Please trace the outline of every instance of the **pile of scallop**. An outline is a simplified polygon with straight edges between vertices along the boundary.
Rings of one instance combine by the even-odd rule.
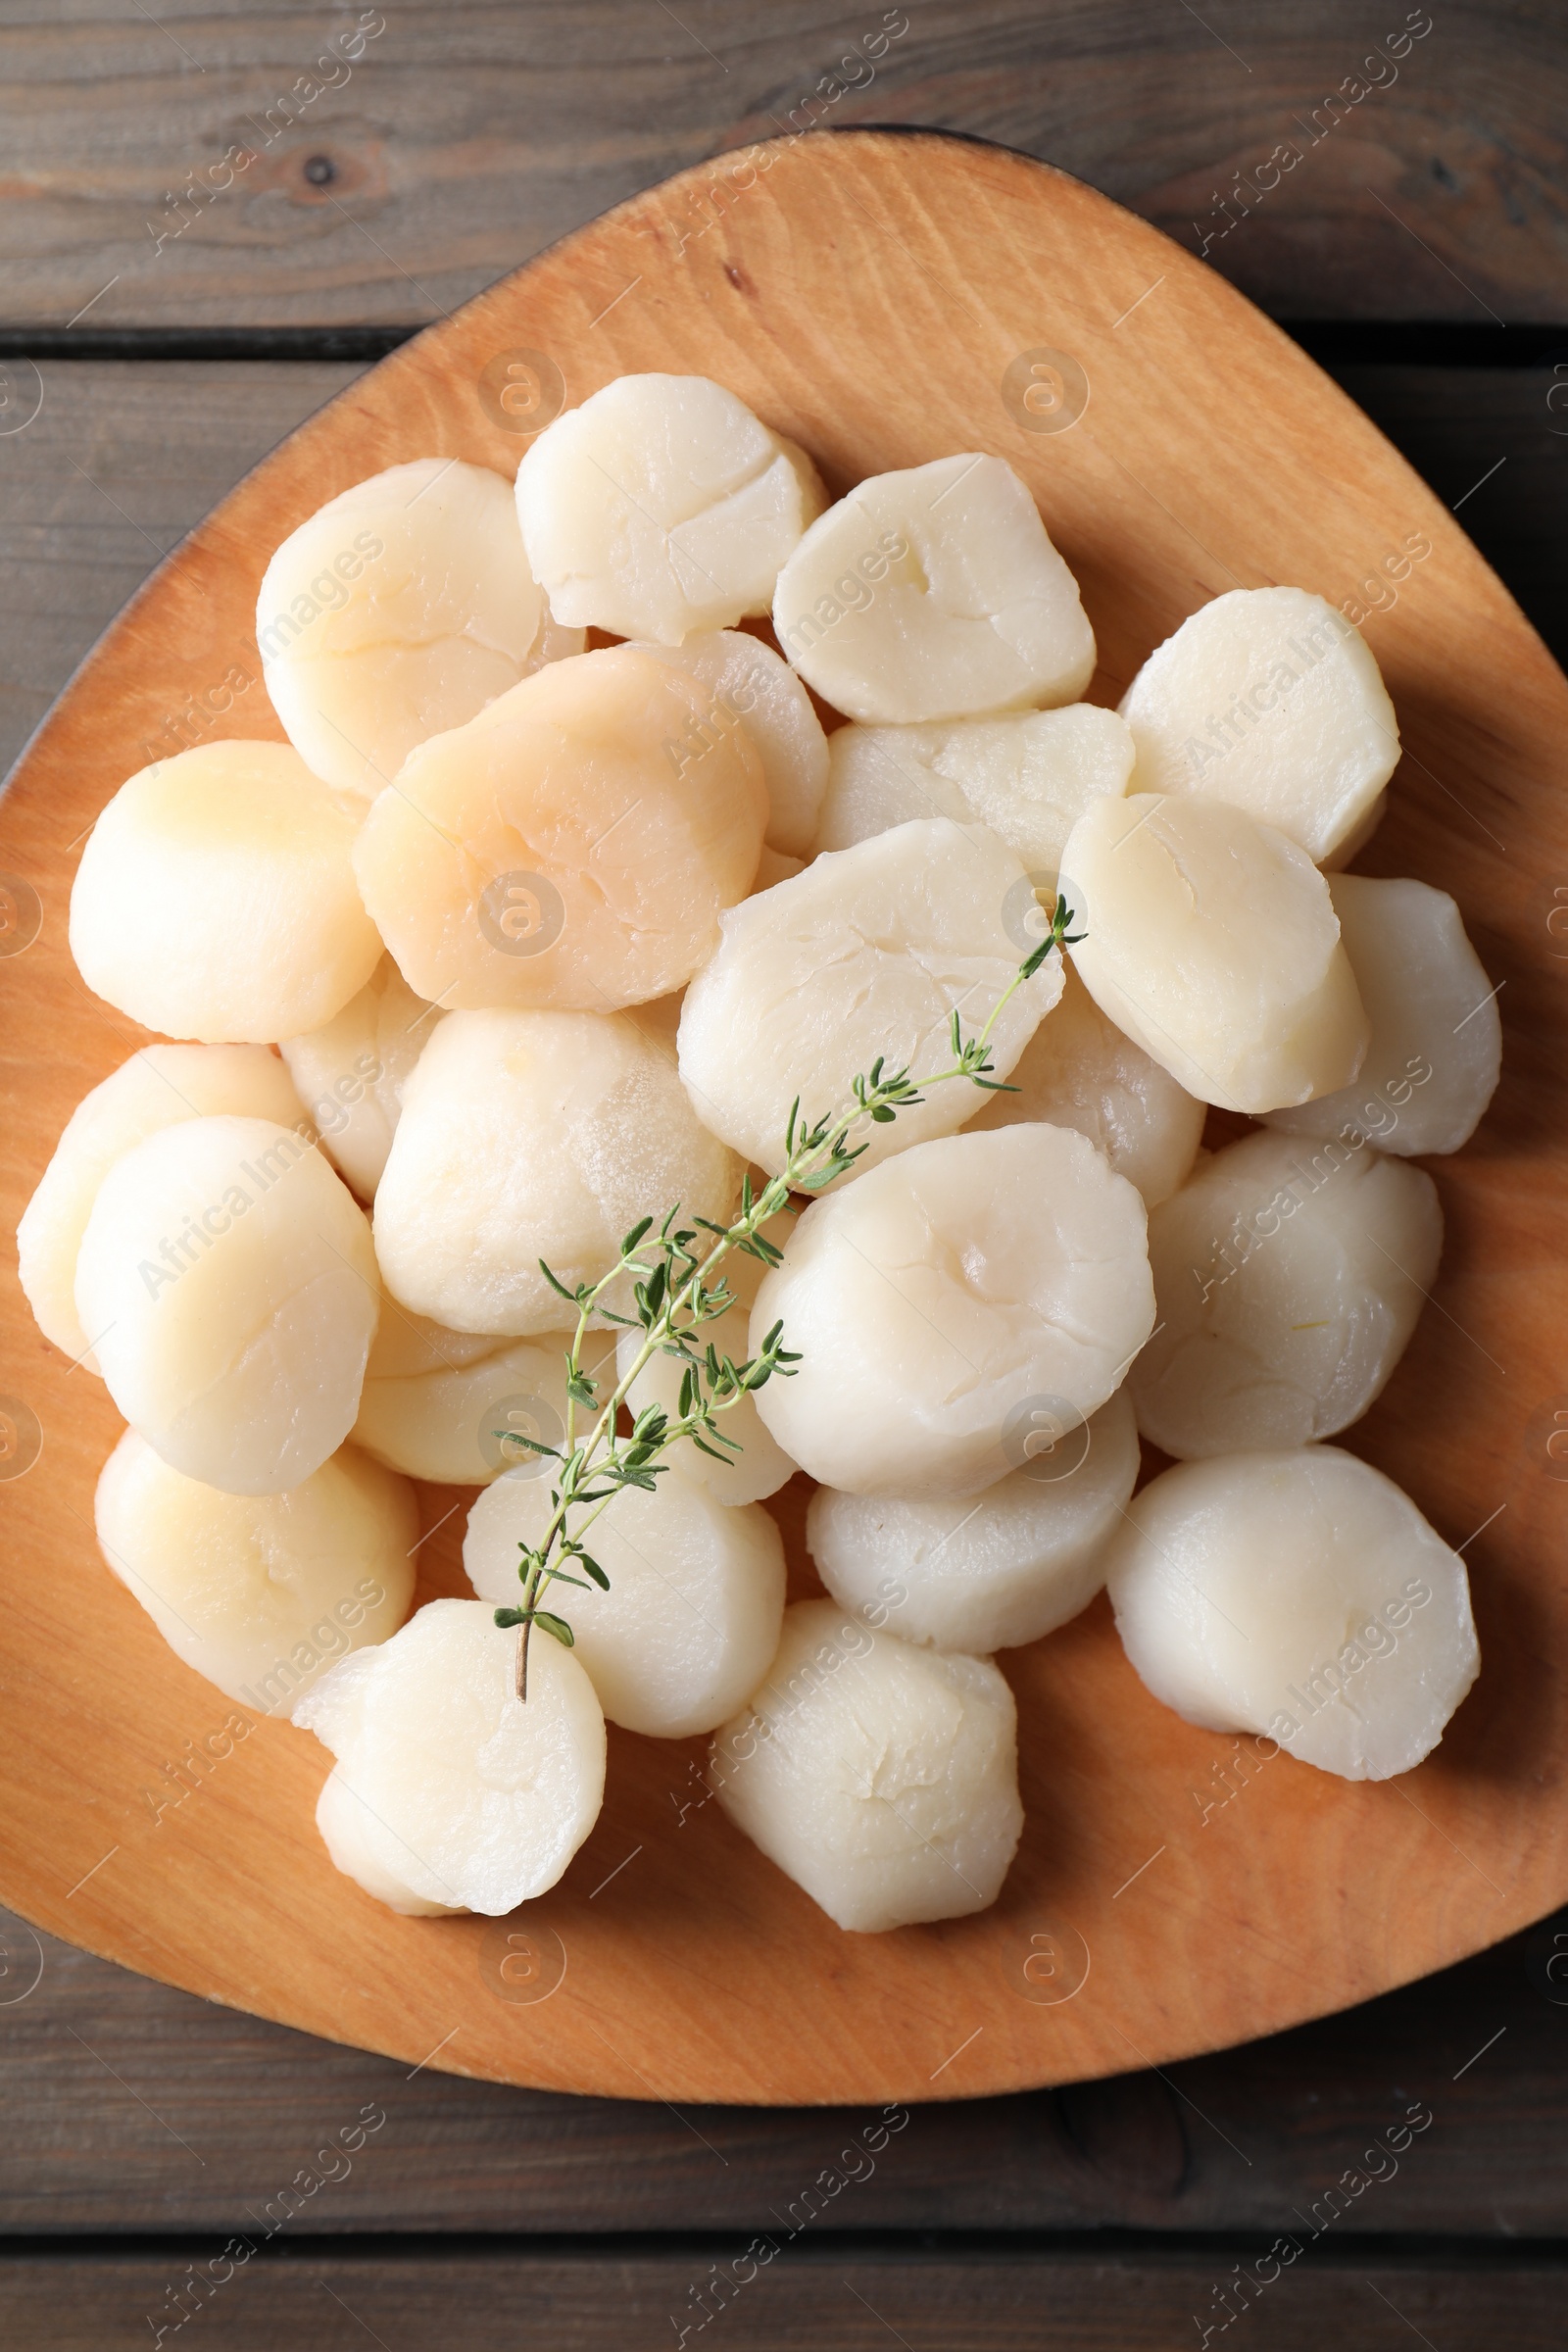
[[[1151,652],[1115,711],[1082,700],[1097,664],[1091,621],[1023,482],[1000,458],[963,453],[868,479],[831,506],[809,458],[707,378],[644,374],[615,380],[536,435],[515,478],[433,457],[395,466],[335,496],[276,549],[257,608],[267,690],[288,741],[211,741],[135,773],[98,817],[74,879],[70,945],[89,988],[157,1034],[75,1110],[21,1224],[21,1278],[47,1338],[101,1376],[127,1425],[96,1493],[102,1555],[187,1665],[242,1704],[293,1718],[333,1753],[317,1817],[333,1863],[396,1911],[505,1913],[558,1882],[602,1807],[607,1721],[657,1741],[710,1735],[710,1786],[730,1821],[846,1930],[965,1915],[995,1900],[1020,1837],[1015,1697],[992,1653],[1050,1637],[1106,1587],[1126,1655],[1151,1693],[1193,1725],[1268,1737],[1305,1764],[1354,1780],[1402,1774],[1432,1750],[1479,1669],[1464,1563],[1392,1481],[1334,1444],[1390,1381],[1437,1275],[1444,1220],[1427,1160],[1466,1142],[1497,1082],[1496,1003],[1449,896],[1342,869],[1377,826],[1399,747],[1395,710],[1361,636],[1318,594],[1284,586],[1220,595]],[[940,1071],[955,1008],[973,1034],[1047,928],[1059,890],[1076,939],[1016,991],[994,1031],[995,1094],[956,1081],[868,1132],[853,1175],[781,1221],[778,1268],[731,1258],[736,1302],[710,1336],[738,1359],[777,1322],[801,1362],[730,1415],[731,1462],[680,1446],[655,1491],[618,1494],[594,1535],[611,1589],[573,1596],[574,1648],[535,1638],[524,1703],[514,1690],[518,1548],[543,1533],[565,1408],[563,1284],[599,1280],[642,1216],[733,1216],[746,1170],[780,1170],[791,1104],[835,1113],[873,1061]],[[421,1530],[414,1480],[456,1488],[472,1598],[412,1603]],[[813,1482],[807,1542],[828,1596],[787,1606],[782,1537],[764,1502],[799,1471]],[[589,1348],[605,1396],[637,1343],[608,1327]],[[628,1399],[674,1404],[681,1365],[658,1356]],[[1200,1147],[1208,1104],[1258,1122],[1220,1150]],[[1139,1487],[1141,1438],[1173,1463]]]

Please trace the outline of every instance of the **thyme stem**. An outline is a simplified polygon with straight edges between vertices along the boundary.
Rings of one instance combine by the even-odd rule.
[[[956,1010],[951,1018],[952,1059],[946,1067],[914,1079],[905,1069],[886,1071],[882,1057],[853,1082],[851,1102],[837,1114],[806,1125],[798,1099],[787,1122],[783,1167],[754,1194],[750,1174],[743,1181],[741,1214],[724,1228],[701,1218],[681,1227],[678,1204],[659,1225],[645,1217],[624,1237],[614,1265],[596,1282],[569,1291],[541,1260],[546,1279],[577,1311],[569,1354],[563,1447],[517,1440],[559,1463],[550,1518],[536,1546],[520,1546],[521,1605],[495,1611],[498,1626],[520,1628],[515,1674],[516,1698],[525,1702],[530,1638],[536,1624],[569,1647],[573,1638],[566,1621],[539,1604],[554,1581],[579,1566],[592,1582],[608,1590],[609,1580],[582,1541],[618,1492],[633,1485],[651,1493],[670,1448],[687,1439],[719,1460],[740,1449],[718,1427],[718,1419],[776,1376],[789,1377],[800,1358],[782,1346],[782,1325],[774,1325],[757,1355],[740,1362],[696,1345],[696,1334],[736,1302],[718,1268],[736,1250],[774,1266],[782,1254],[763,1230],[801,1193],[819,1193],[853,1167],[867,1146],[849,1142],[860,1122],[888,1123],[937,1086],[963,1078],[988,1091],[1013,1091],[991,1079],[990,1044],[1004,1008],[1053,953],[1077,942],[1068,931],[1073,913],[1059,894],[1048,934],[1020,964],[976,1036],[965,1041]],[[643,1334],[640,1348],[602,1404],[596,1380],[582,1369],[582,1349],[595,1313]],[[656,1404],[637,1414],[629,1439],[616,1437],[617,1417],[640,1374],[660,1351],[684,1360],[679,1408],[673,1417]],[[638,1312],[629,1318],[602,1304],[607,1294],[630,1278]],[[577,1438],[577,1405],[597,1410],[586,1437]]]

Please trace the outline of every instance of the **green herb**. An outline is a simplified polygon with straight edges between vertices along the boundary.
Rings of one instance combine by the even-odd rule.
[[[526,1699],[529,1640],[536,1627],[570,1648],[574,1639],[569,1623],[540,1602],[556,1582],[609,1590],[610,1579],[584,1543],[595,1522],[623,1488],[653,1492],[672,1447],[687,1441],[714,1460],[729,1461],[742,1447],[720,1428],[721,1417],[775,1377],[790,1377],[801,1357],[783,1347],[782,1323],[773,1325],[757,1354],[737,1363],[700,1336],[735,1302],[719,1267],[731,1252],[745,1253],[771,1269],[782,1256],[762,1229],[801,1194],[817,1194],[853,1167],[867,1147],[849,1140],[862,1120],[882,1125],[924,1101],[923,1090],[960,1078],[990,1092],[1016,1092],[992,1078],[989,1046],[998,1018],[1018,988],[1038,971],[1052,951],[1077,942],[1067,930],[1073,913],[1059,894],[1049,932],[1018,968],[976,1037],[964,1039],[957,1011],[952,1015],[950,1066],[920,1078],[886,1067],[882,1056],[854,1081],[850,1107],[807,1124],[798,1099],[788,1119],[783,1169],[755,1192],[749,1173],[743,1180],[740,1215],[726,1227],[695,1215],[684,1225],[677,1205],[660,1222],[645,1216],[622,1239],[615,1262],[597,1282],[569,1289],[541,1261],[546,1280],[576,1311],[576,1326],[566,1360],[566,1419],[560,1448],[507,1430],[494,1434],[557,1462],[551,1516],[538,1546],[520,1545],[521,1604],[494,1611],[498,1627],[520,1627],[515,1685],[519,1700]],[[581,1358],[594,1314],[644,1335],[630,1367],[605,1397]],[[679,1358],[683,1367],[676,1413],[652,1404],[637,1414],[629,1436],[616,1434],[618,1412],[647,1362],[661,1352]],[[605,1306],[605,1297],[627,1278],[632,1284],[634,1315],[623,1315]],[[578,1408],[596,1416],[584,1437],[577,1436]]]

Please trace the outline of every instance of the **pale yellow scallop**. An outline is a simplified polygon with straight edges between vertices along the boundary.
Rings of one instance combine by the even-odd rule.
[[[711,709],[707,689],[651,654],[624,645],[555,662],[500,697],[475,719],[419,747],[372,807],[355,848],[355,868],[369,910],[411,988],[447,1008],[532,1006],[610,1011],[680,989],[717,945],[719,913],[745,897],[756,873],[768,808],[760,760],[741,727],[716,730],[699,757],[687,756],[684,732]]]
[[[418,1916],[463,1910],[501,1916],[554,1886],[594,1826],[603,1798],[606,1749],[603,1714],[587,1674],[567,1650],[544,1637],[530,1650],[527,1703],[514,1695],[517,1635],[497,1629],[487,1604],[444,1597],[427,1603],[388,1642],[339,1662],[301,1701],[294,1720],[317,1736],[337,1759],[318,1806],[318,1824],[335,1865],[395,1910]]]
[[[392,1468],[433,1483],[484,1486],[506,1472],[548,1479],[551,1456],[524,1442],[562,1451],[566,1422],[565,1359],[573,1335],[564,1329],[529,1341],[455,1332],[405,1312],[388,1298],[369,1360],[353,1436],[355,1444]],[[586,1340],[580,1360],[591,1375],[613,1358],[613,1338],[600,1331]],[[578,1432],[595,1417],[578,1406]],[[612,1374],[600,1393],[606,1399],[614,1386]]]
[[[393,466],[341,492],[290,534],[272,554],[262,582],[255,620],[268,693],[290,740],[316,773],[343,790],[373,798],[394,776],[415,745],[470,719],[498,695],[546,662],[583,650],[583,632],[563,630],[552,621],[523,549],[512,484],[492,468],[433,456]]]
[[[1095,668],[1095,638],[1072,574],[1054,545],[1026,485],[1003,459],[962,453],[869,478],[812,523],[779,576],[773,607],[774,629],[784,653],[817,693],[853,720],[900,724],[1072,703],[1082,695]]]
[[[1136,791],[1224,800],[1297,842],[1315,861],[1351,854],[1376,823],[1380,799],[1399,758],[1398,724],[1376,661],[1357,630],[1322,597],[1296,586],[1228,591],[1200,608],[1144,662],[1119,707],[1137,747]]]
[[[620,1491],[596,1519],[586,1542],[609,1580],[609,1590],[550,1586],[545,1601],[570,1623],[575,1656],[587,1671],[609,1720],[647,1737],[675,1739],[711,1731],[738,1707],[765,1672],[777,1645],[785,1599],[783,1540],[772,1518],[757,1504],[727,1507],[683,1474],[692,1449],[680,1446],[651,1493],[633,1488]],[[499,1607],[518,1605],[520,1546],[541,1544],[553,1510],[549,1481],[508,1475],[490,1487],[470,1511],[464,1546],[464,1567],[480,1598]],[[537,1632],[530,1646],[530,1663],[545,1640]]]
[[[1133,769],[1133,741],[1118,714],[1081,702],[1054,710],[907,726],[845,726],[829,737],[829,776],[814,842],[817,852],[839,850],[910,819],[942,815],[960,823],[987,825],[1006,842],[1043,891],[1055,876],[1071,826],[1093,799],[1123,795]]]
[[[1024,1826],[1017,1782],[1016,1710],[1008,1684],[988,1659],[935,1652],[869,1631],[829,1601],[799,1602],[786,1612],[783,1637],[767,1677],[712,1742],[710,1781],[727,1816],[844,1930],[864,1933],[970,1915],[996,1901]]]
[[[329,1157],[363,1200],[373,1200],[400,1113],[404,1086],[442,1013],[409,989],[391,956],[384,956],[365,988],[320,1030],[281,1042],[279,1050]]]
[[[1035,1120],[1076,1129],[1104,1154],[1113,1170],[1135,1184],[1151,1208],[1176,1191],[1190,1173],[1200,1140],[1207,1109],[1102,1012],[1069,962],[1061,1001],[1039,1026],[1007,1078],[1012,1091],[992,1095],[965,1132],[974,1132]]]
[[[198,747],[140,770],[115,793],[89,836],[72,890],[69,944],[82,977],[95,993],[150,1030],[210,1043],[270,1043],[323,1026],[367,983],[380,957],[381,944],[354,881],[353,847],[364,805],[318,781],[289,745],[225,740]]]
[[[74,1300],[82,1326],[94,1332],[102,1374],[119,1410],[173,1469],[231,1494],[263,1496],[299,1485],[340,1446],[352,1427],[379,1306],[379,1287],[368,1221],[324,1157],[289,1129],[256,1118],[202,1117],[156,1132],[114,1162],[98,1190],[78,1255]]]
[[[238,1702],[285,1715],[327,1667],[351,1651],[384,1641],[402,1624],[413,1594],[418,1527],[417,1501],[410,1483],[346,1446],[294,1488],[263,1495],[236,1495],[197,1482],[171,1467],[133,1429],[126,1429],[99,1479],[95,1506],[96,1531],[105,1561],[146,1610],[178,1657]]]
[[[525,453],[516,479],[517,507],[529,564],[546,590],[556,621],[676,646],[695,632],[718,631],[768,610],[779,569],[827,500],[814,466],[798,446],[768,429],[733,392],[704,376],[644,373],[620,375],[544,428]]]
[[[113,1162],[148,1135],[192,1117],[224,1113],[264,1118],[284,1126],[296,1125],[303,1115],[288,1070],[276,1055],[260,1046],[208,1046],[154,1043],[138,1051],[82,1100],[69,1121],[18,1226],[19,1278],[40,1328],[51,1342],[94,1374],[99,1367],[75,1310],[74,1282],[80,1244],[99,1187]]]
[[[375,1245],[385,1285],[401,1304],[458,1330],[528,1337],[560,1329],[564,1305],[539,1267],[542,1259],[568,1290],[603,1277],[615,1262],[620,1239],[641,1217],[674,1207],[726,1222],[740,1188],[738,1160],[698,1119],[665,1050],[623,1016],[543,1011],[454,1012],[441,1023],[406,1087],[401,1119],[375,1201]],[[630,1289],[623,1279],[607,1302],[612,1311],[628,1312]]]
[[[1339,1089],[1357,1075],[1371,1034],[1325,878],[1296,842],[1225,802],[1140,793],[1097,802],[1078,819],[1064,851],[1060,884],[1084,938],[1071,951],[1076,967],[1102,1012],[1197,1099],[1254,1115]]]

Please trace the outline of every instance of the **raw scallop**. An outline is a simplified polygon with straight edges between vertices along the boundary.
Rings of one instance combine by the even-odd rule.
[[[1174,1457],[1187,1458],[1301,1445],[1336,1434],[1361,1417],[1382,1391],[1409,1342],[1440,1263],[1444,1222],[1435,1185],[1427,1174],[1354,1144],[1309,1142],[1256,1132],[1213,1154],[1182,1190],[1152,1213],[1148,1235],[1159,1326],[1132,1367],[1128,1382],[1143,1435]]]
[[[806,1601],[787,1610],[782,1641],[766,1680],[714,1741],[709,1776],[729,1818],[844,1930],[874,1933],[920,1922],[967,1916],[995,1902],[1018,1842],[1023,1817],[1017,1789],[1016,1713],[1011,1692],[997,1667],[983,1659],[933,1652],[873,1633],[828,1601]]]
[[[808,1546],[833,1598],[863,1622],[910,1642],[980,1655],[1037,1641],[1078,1615],[1103,1584],[1102,1548],[1131,1496],[1141,1459],[1132,1406],[1122,1389],[1089,1419],[1040,1429],[1026,1445],[1029,1459],[974,1499],[933,1500],[858,1495],[818,1487],[806,1519]]]
[[[318,1801],[317,1820],[334,1864],[396,1911],[422,1916],[460,1910],[502,1916],[556,1885],[595,1824],[603,1798],[606,1747],[602,1710],[583,1666],[552,1639],[537,1640],[530,1648],[527,1701],[518,1702],[514,1688],[516,1634],[498,1629],[485,1603],[445,1598],[428,1602],[392,1640],[339,1663],[299,1704],[294,1720],[321,1740],[337,1759]]]
[[[349,1652],[386,1640],[402,1622],[413,1594],[418,1527],[417,1499],[408,1482],[346,1446],[295,1488],[263,1495],[238,1495],[200,1484],[169,1466],[133,1429],[126,1429],[99,1479],[95,1507],[96,1531],[105,1561],[146,1610],[179,1658],[233,1699],[264,1711],[287,1713],[325,1669]]]
[[[1211,1730],[1267,1735],[1307,1763],[1349,1780],[1383,1780],[1410,1770],[1432,1751],[1480,1668],[1465,1566],[1391,1479],[1349,1454],[1323,1445],[1298,1450],[1238,1454],[1177,1465],[1141,1492],[1106,1550],[1107,1584],[1126,1654],[1152,1693],[1189,1721]]]
[[[777,1268],[760,1285],[750,1330],[754,1353],[774,1322],[782,1319],[784,1345],[804,1358],[790,1377],[774,1377],[757,1396],[760,1416],[781,1446],[818,1482],[850,1493],[927,1498],[979,1493],[1024,1463],[1042,1416],[1056,1414],[1066,1425],[1095,1413],[1117,1387],[1154,1321],[1143,1200],[1083,1137],[1065,1128],[1029,1124],[921,1144],[806,1209]]]

